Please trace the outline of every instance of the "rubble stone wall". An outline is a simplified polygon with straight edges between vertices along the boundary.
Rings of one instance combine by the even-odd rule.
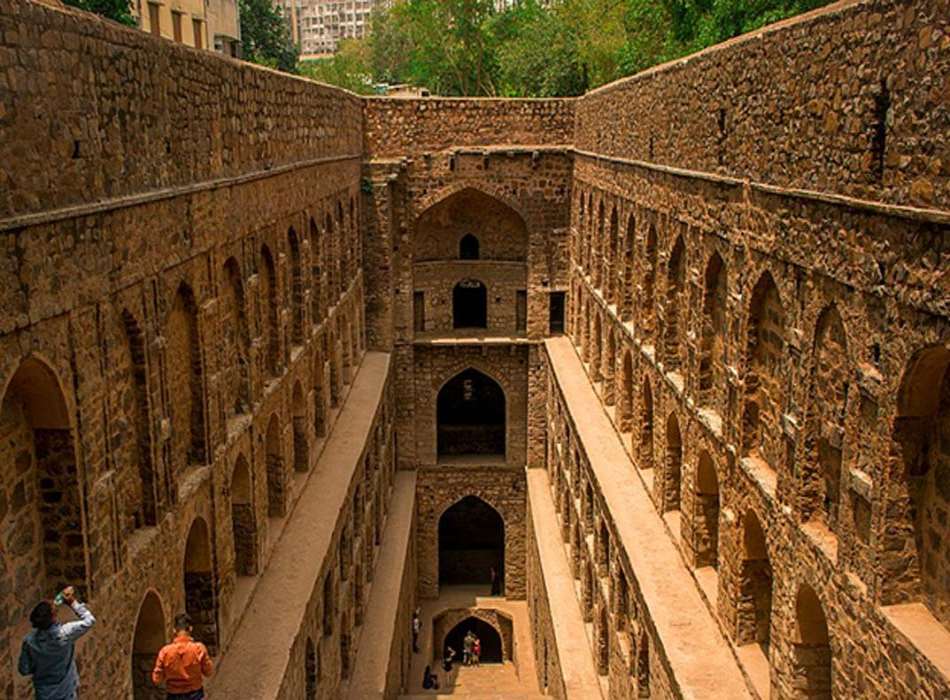
[[[911,2],[880,0],[846,0],[743,36],[595,90],[577,101],[575,145],[579,150],[766,183],[896,204],[946,209],[950,195],[950,176],[944,90],[950,71],[947,54],[946,5],[942,0]]]

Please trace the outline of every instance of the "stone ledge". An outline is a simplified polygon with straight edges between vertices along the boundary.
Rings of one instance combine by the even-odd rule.
[[[569,697],[588,698],[602,697],[600,682],[593,661],[583,620],[574,588],[574,580],[561,539],[547,472],[541,469],[528,469],[527,474],[528,499],[545,593],[551,613],[552,626],[565,688]]]
[[[334,535],[336,522],[345,505],[350,486],[362,463],[360,459],[374,423],[390,370],[390,354],[368,352],[350,390],[350,396],[339,415],[337,428],[332,433],[276,545],[269,564],[262,575],[218,673],[209,684],[210,693],[223,698],[276,698],[287,671],[291,649],[314,594],[320,585],[320,574]],[[261,655],[261,648],[271,649],[271,654]]]
[[[684,697],[720,698],[732,700],[751,696],[734,656],[709,612],[693,579],[670,536],[647,491],[592,387],[570,340],[564,337],[545,341],[549,362],[570,413],[569,417],[591,465],[591,469],[615,526],[619,541],[637,583],[654,629],[659,653],[666,659]]]
[[[380,553],[364,617],[366,622],[361,630],[353,675],[349,683],[347,697],[353,700],[367,700],[387,697],[387,681],[391,664],[400,660],[396,645],[403,636],[397,630],[399,607],[410,559],[415,503],[416,475],[415,471],[396,471],[390,510],[381,542]],[[414,579],[408,585],[414,585]]]

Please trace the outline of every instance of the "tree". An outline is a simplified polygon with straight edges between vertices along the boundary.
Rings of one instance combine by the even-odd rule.
[[[292,42],[289,27],[271,0],[239,0],[239,5],[243,55],[244,59],[261,65],[292,73],[297,72],[297,63],[300,49]]]
[[[340,42],[337,52],[332,57],[300,62],[299,71],[302,75],[319,81],[338,86],[360,94],[371,94],[373,86],[370,63],[370,46],[364,42],[356,39],[346,39]]]
[[[129,0],[65,0],[65,4],[102,16],[128,26],[136,26],[136,20],[132,14]]]

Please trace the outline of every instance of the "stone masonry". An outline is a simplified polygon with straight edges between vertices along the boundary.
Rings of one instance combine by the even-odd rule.
[[[503,657],[537,693],[563,698],[942,698],[950,694],[950,218],[950,4],[945,0],[846,0],[570,99],[368,98],[151,37],[81,12],[25,0],[0,0],[0,231],[7,251],[0,269],[0,588],[0,696],[31,697],[15,666],[33,604],[75,584],[100,622],[78,646],[83,698],[162,698],[148,679],[149,664],[183,610],[217,659],[212,697],[295,700],[405,696],[417,684],[408,623],[417,605],[443,611],[425,623],[428,658],[469,617],[497,631]],[[487,569],[497,568],[503,604],[492,608]]]

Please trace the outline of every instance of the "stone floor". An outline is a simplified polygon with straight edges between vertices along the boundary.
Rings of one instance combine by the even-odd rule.
[[[409,694],[400,696],[405,699],[426,698],[463,697],[481,700],[533,700],[544,697],[538,687],[534,653],[530,638],[530,626],[526,601],[509,600],[503,597],[488,596],[488,587],[475,587],[457,586],[445,588],[439,598],[422,602],[421,607],[421,618],[424,622],[419,642],[420,652],[414,655],[410,675]],[[517,661],[500,664],[487,664],[477,667],[466,667],[456,664],[449,675],[437,668],[441,688],[437,691],[424,691],[421,686],[424,669],[433,657],[432,620],[443,611],[456,608],[496,609],[512,617],[514,632],[514,656]]]

